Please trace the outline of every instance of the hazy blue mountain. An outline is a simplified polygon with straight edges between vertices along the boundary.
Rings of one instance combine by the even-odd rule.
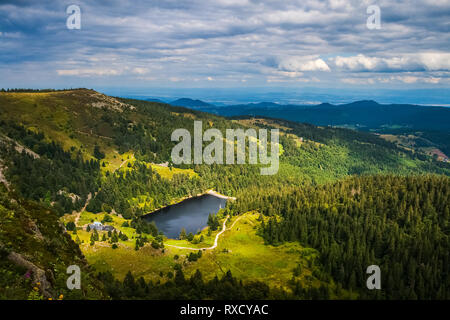
[[[347,104],[336,105],[327,103],[323,103],[318,105],[281,105],[274,103],[269,103],[265,102],[256,104],[248,104],[219,107],[209,105],[205,107],[197,107],[197,109],[214,113],[225,116],[256,115],[284,119],[299,122],[309,123],[322,126],[332,125],[333,126],[346,126],[370,129],[376,129],[390,127],[400,127],[418,130],[429,130],[450,131],[450,108],[434,106],[424,106],[404,104],[380,104],[371,100],[363,100],[354,102]]]
[[[166,102],[156,98],[149,98],[145,99],[146,101],[153,102],[162,103],[166,103]]]
[[[178,99],[170,103],[171,105],[183,107],[194,108],[201,108],[214,107],[214,105],[206,103],[206,102],[200,100],[196,100],[188,98],[180,98],[182,99]]]

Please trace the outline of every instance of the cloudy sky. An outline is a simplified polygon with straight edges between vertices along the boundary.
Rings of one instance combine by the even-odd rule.
[[[271,87],[358,88],[397,88],[401,89],[430,88],[446,89],[450,87],[450,0],[395,0],[175,0],[144,1],[139,0],[64,1],[0,0],[0,87],[150,87],[216,88]],[[81,8],[81,30],[68,30],[66,9],[73,3]],[[381,13],[381,29],[368,29],[367,24],[369,5],[378,5]]]

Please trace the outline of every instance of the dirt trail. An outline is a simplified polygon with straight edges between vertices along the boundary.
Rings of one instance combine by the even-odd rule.
[[[115,171],[121,168],[124,164],[128,162],[130,160],[126,159],[128,160],[123,161],[120,165]]]
[[[120,169],[121,168],[129,161],[131,160],[129,159],[127,159],[123,161],[119,166],[119,167],[113,170],[113,173]]]
[[[238,217],[233,223],[230,227],[231,228],[226,229],[226,223],[230,216],[228,215],[223,223],[223,226],[222,231],[221,231],[217,234],[215,238],[214,245],[210,247],[203,248],[199,248],[185,247],[177,246],[173,245],[165,244],[165,246],[171,247],[179,249],[196,250],[196,251],[205,250],[212,250],[216,248],[218,244],[219,237],[227,230],[228,230],[232,229],[236,222],[242,218],[242,216]]]
[[[78,226],[78,222],[82,212],[85,211],[89,203],[92,198],[92,193],[89,193],[88,195],[84,206],[80,211],[76,212],[76,216],[74,221],[76,226]]]

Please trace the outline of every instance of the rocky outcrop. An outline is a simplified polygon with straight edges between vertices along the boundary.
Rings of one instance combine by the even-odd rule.
[[[113,110],[115,111],[122,112],[126,109],[134,110],[136,108],[135,107],[125,103],[120,102],[118,99],[111,97],[105,95],[97,92],[93,92],[89,95],[95,102],[91,102],[91,106],[97,108],[105,108],[109,110]]]
[[[27,154],[31,156],[36,159],[40,158],[40,156],[36,153],[30,149],[23,146],[16,141],[6,136],[2,135],[0,135],[0,142],[4,142],[2,143],[8,142],[12,144],[17,152],[22,153],[23,151]]]
[[[10,186],[8,181],[7,181],[5,176],[4,175],[3,171],[7,168],[3,166],[1,160],[0,161],[0,183],[3,183],[9,192],[9,186]]]
[[[41,232],[36,224],[33,220],[28,220],[27,222],[27,226],[26,226],[29,232],[32,233],[35,237],[41,241],[44,241],[44,238]]]
[[[47,278],[45,271],[23,257],[22,255],[15,252],[10,252],[8,256],[8,260],[31,271],[32,273],[33,285],[38,287],[41,294],[46,298],[52,298],[51,290],[52,288],[50,283]]]

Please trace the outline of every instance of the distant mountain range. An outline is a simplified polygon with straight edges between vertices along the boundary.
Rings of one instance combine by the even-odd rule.
[[[171,102],[170,104],[174,106],[177,106],[191,108],[204,108],[215,107],[215,105],[210,104],[200,100],[195,100],[187,98],[182,98]]]
[[[216,114],[221,116],[234,117],[246,116],[275,118],[304,123],[308,123],[320,126],[329,126],[342,127],[364,131],[371,131],[381,134],[389,134],[400,135],[404,147],[411,148],[426,148],[422,151],[433,152],[437,150],[442,151],[446,154],[450,154],[450,107],[425,106],[406,104],[380,104],[372,100],[365,100],[344,104],[336,105],[328,103],[323,103],[315,105],[284,105],[271,102],[265,102],[223,106],[215,105],[198,100],[184,99],[179,99],[172,104],[192,109]]]
[[[450,154],[450,108],[439,106],[427,106],[408,104],[380,104],[372,100],[363,100],[339,105],[327,103],[312,105],[281,104],[272,102],[265,102],[231,105],[224,105],[220,103],[208,103],[201,100],[186,98],[182,98],[168,103],[158,99],[145,99],[150,101],[169,104],[228,117],[261,117],[282,119],[302,123],[307,123],[323,127],[328,126],[341,127],[363,131],[370,131],[385,135],[397,135],[397,138],[385,136],[386,139],[393,139],[405,148],[418,148],[429,154],[442,152],[446,155]]]
[[[163,103],[167,103],[159,99],[155,98],[148,98],[144,100],[146,100],[147,101],[152,102]]]
[[[180,99],[173,104],[225,116],[233,116],[250,115],[284,119],[299,122],[309,123],[322,126],[343,126],[361,129],[400,128],[407,128],[415,130],[427,130],[450,131],[450,108],[435,106],[424,106],[404,104],[380,104],[371,100],[358,101],[346,104],[336,105],[325,103],[314,105],[282,105],[271,102],[265,102],[226,106],[226,107],[212,105],[198,100]]]

